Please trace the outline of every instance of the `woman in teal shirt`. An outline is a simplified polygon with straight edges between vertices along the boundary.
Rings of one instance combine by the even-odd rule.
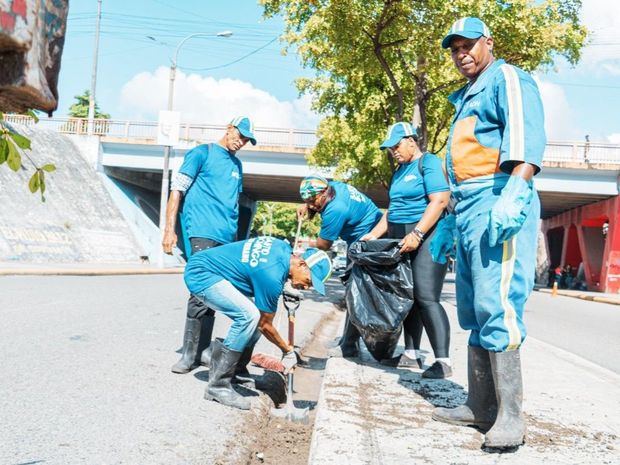
[[[399,165],[393,176],[389,192],[390,204],[381,221],[362,240],[371,240],[382,236],[387,233],[387,237],[402,239],[401,253],[410,253],[414,287],[414,300],[412,310],[404,321],[405,339],[405,353],[384,363],[405,367],[421,367],[420,346],[422,330],[426,329],[435,357],[435,363],[422,374],[427,378],[443,378],[451,376],[452,372],[449,356],[450,328],[446,313],[439,301],[448,264],[440,264],[433,261],[429,248],[437,224],[449,202],[450,196],[449,186],[445,178],[440,157],[430,153],[423,154],[418,145],[416,131],[410,123],[398,122],[390,127],[385,141],[381,145],[381,149],[387,149]]]

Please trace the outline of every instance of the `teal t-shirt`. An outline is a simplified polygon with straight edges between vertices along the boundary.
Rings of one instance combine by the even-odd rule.
[[[289,274],[292,249],[286,242],[272,237],[262,236],[232,243],[201,251],[192,255],[188,261],[184,274],[184,279],[187,287],[192,294],[198,294],[220,281],[226,280],[246,296],[253,296],[255,304],[260,311],[267,312],[275,312],[277,308],[277,303]]]
[[[328,184],[335,190],[335,196],[325,207],[321,214],[322,222],[319,237],[325,240],[334,241],[340,237],[349,245],[358,240],[365,234],[371,231],[381,218],[382,214],[375,204],[365,195],[352,186],[338,181],[332,181]]]
[[[449,186],[442,168],[442,160],[434,154],[426,153],[423,158],[422,175],[419,168],[419,159],[406,163],[401,164],[394,174],[389,192],[389,205],[387,218],[389,222],[398,224],[415,223],[421,219],[428,204],[428,195],[438,192],[449,191]]]
[[[239,195],[242,190],[242,166],[240,160],[218,144],[213,143],[198,146],[187,153],[179,172],[188,176],[194,180],[185,194],[181,215],[182,223],[188,238],[197,237],[210,239],[225,244],[234,241],[236,237],[238,218],[238,205]]]

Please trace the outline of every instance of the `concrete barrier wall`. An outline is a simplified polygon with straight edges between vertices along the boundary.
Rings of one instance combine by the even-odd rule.
[[[35,170],[24,155],[21,160],[25,168],[16,174],[5,165],[0,166],[0,261],[9,262],[17,261],[25,263],[140,263],[141,249],[94,168],[92,156],[83,156],[76,145],[67,137],[52,131],[15,126],[16,130],[32,140],[32,150],[27,153],[36,164],[55,163],[57,171],[46,174],[46,202],[41,202],[39,193],[31,194],[28,188],[28,180]]]

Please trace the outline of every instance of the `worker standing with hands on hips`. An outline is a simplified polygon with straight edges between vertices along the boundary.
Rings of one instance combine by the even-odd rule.
[[[341,238],[349,245],[358,240],[367,233],[380,221],[382,214],[375,204],[365,195],[349,184],[336,181],[328,181],[320,176],[308,176],[301,181],[300,188],[300,195],[304,203],[297,208],[297,215],[299,219],[307,217],[311,219],[318,213],[321,217],[321,229],[315,245],[321,250],[329,250],[336,239]],[[337,357],[354,357],[359,355],[358,345],[360,334],[347,317],[339,345],[335,348],[330,350],[329,355]]]
[[[325,295],[324,282],[330,277],[332,269],[331,261],[325,252],[314,248],[308,248],[301,257],[294,255],[289,244],[273,237],[259,237],[237,242],[196,253],[188,261],[184,275],[185,282],[190,292],[206,306],[229,317],[232,323],[225,340],[213,340],[209,371],[209,381],[204,398],[244,410],[250,409],[250,400],[234,390],[231,384],[236,374],[247,371],[246,367],[250,360],[254,346],[262,334],[282,350],[282,363],[287,374],[297,363],[297,356],[293,348],[282,338],[273,324],[279,298],[283,291],[285,282],[289,279],[295,289],[307,289],[312,286],[319,294]]]
[[[187,255],[235,241],[238,223],[238,205],[239,195],[242,190],[242,164],[235,154],[248,142],[256,144],[251,120],[243,115],[233,119],[227,127],[225,134],[218,142],[200,145],[191,150],[185,155],[183,163],[172,179],[171,190],[166,212],[166,225],[162,243],[164,252],[170,254],[177,243],[176,226],[177,216],[182,199],[181,224],[192,248]],[[205,307],[202,301],[190,294],[187,307],[182,353],[180,360],[172,366],[171,372],[182,374],[187,373],[200,365],[201,354],[210,344],[215,317],[213,310]]]
[[[513,448],[524,443],[525,427],[522,405],[523,396],[520,348],[527,334],[523,319],[524,305],[533,288],[536,259],[537,225],[540,215],[540,203],[531,178],[540,171],[546,142],[543,108],[538,89],[532,77],[522,70],[493,56],[494,42],[488,27],[479,18],[467,17],[455,22],[441,44],[449,50],[456,68],[470,82],[448,98],[456,108],[447,145],[446,166],[452,193],[456,201],[455,214],[439,227],[431,247],[436,260],[445,260],[444,254],[454,241],[449,225],[456,226],[457,249],[456,292],[459,323],[465,329],[471,331],[468,346],[468,397],[464,405],[452,409],[435,408],[433,419],[455,424],[476,426],[486,432],[484,446],[490,448]]]
[[[434,154],[422,152],[417,143],[417,134],[411,123],[397,122],[391,126],[380,148],[386,149],[399,165],[393,176],[389,191],[389,207],[379,223],[361,240],[374,240],[386,234],[389,238],[402,239],[401,253],[406,255],[411,264],[414,298],[411,310],[404,321],[405,352],[399,356],[381,362],[393,366],[411,368],[422,368],[422,360],[419,351],[422,332],[425,328],[435,356],[434,364],[421,375],[426,378],[445,378],[452,375],[451,363],[449,358],[450,328],[448,317],[440,302],[440,298],[448,263],[441,264],[433,261],[430,250],[430,243],[435,235],[437,221],[443,216],[450,199],[450,191],[442,167],[442,160]]]

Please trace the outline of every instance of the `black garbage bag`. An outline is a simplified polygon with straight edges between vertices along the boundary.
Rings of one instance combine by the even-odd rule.
[[[413,287],[411,267],[408,257],[400,255],[399,239],[381,239],[373,241],[356,242],[349,247],[348,254],[351,264],[346,273],[345,296],[348,314],[351,322],[358,330],[369,352],[378,361],[391,357],[397,345],[402,329],[403,321],[411,309],[413,300]]]

